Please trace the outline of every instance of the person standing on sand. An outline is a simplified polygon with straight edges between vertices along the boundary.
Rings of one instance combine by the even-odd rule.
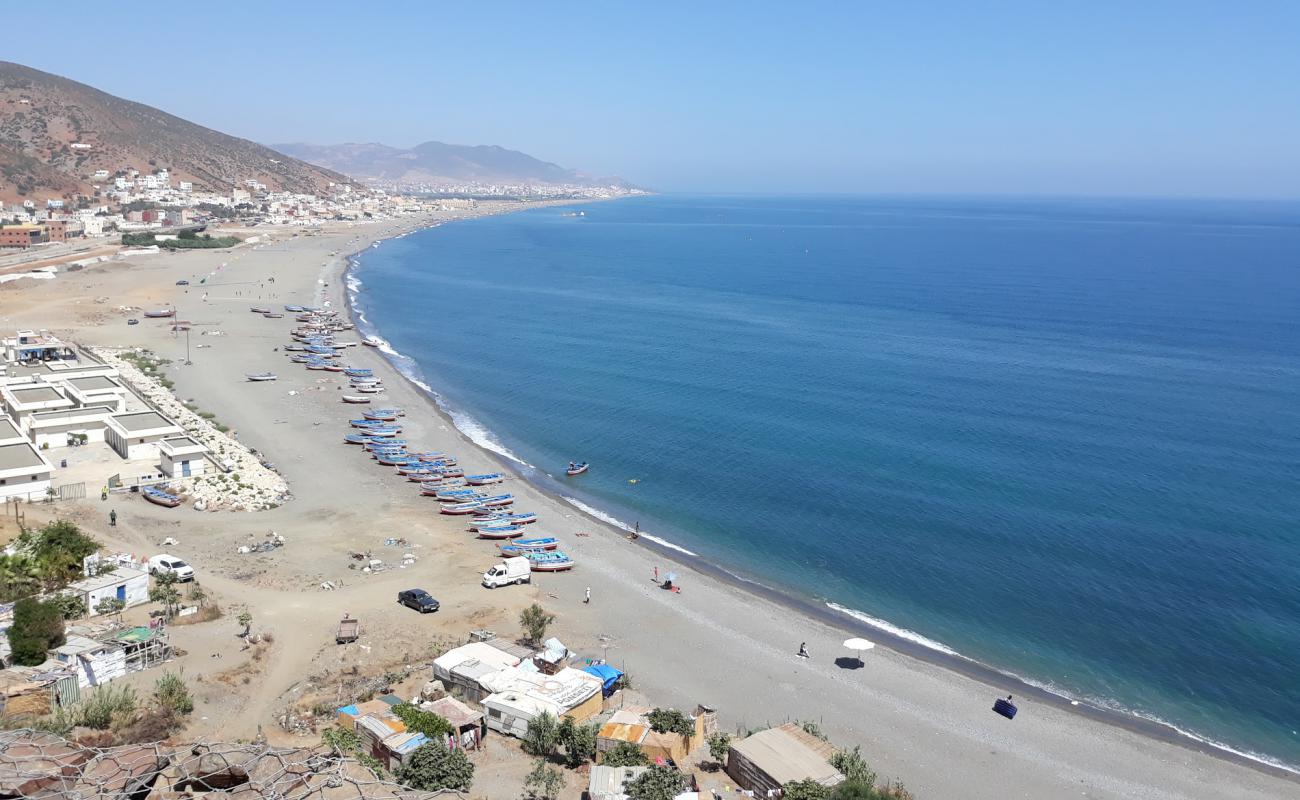
[[[117,515],[115,509],[111,509],[109,515],[110,527],[116,527],[117,519]]]
[[[586,587],[585,595],[584,604],[589,604],[591,597],[591,591],[590,586]]]

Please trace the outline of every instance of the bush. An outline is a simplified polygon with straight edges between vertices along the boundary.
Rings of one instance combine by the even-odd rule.
[[[874,785],[876,778],[876,773],[867,765],[860,752],[860,746],[856,746],[851,750],[839,750],[834,753],[829,760],[830,764],[850,781],[863,783],[870,787]]]
[[[405,723],[407,731],[422,733],[429,739],[439,738],[454,731],[453,726],[444,718],[431,712],[425,711],[409,703],[403,703],[392,707],[392,712]]]
[[[653,731],[661,733],[672,732],[688,738],[694,734],[694,725],[683,713],[675,709],[665,709],[655,708],[646,716]]]
[[[805,780],[787,782],[782,788],[782,795],[785,800],[828,800],[831,794],[831,788],[811,779],[803,779]]]
[[[443,789],[469,790],[472,784],[474,768],[463,749],[450,750],[440,738],[416,749],[396,774],[397,781],[409,787],[424,791],[436,791]]]
[[[114,723],[127,724],[134,718],[138,705],[138,698],[134,689],[129,686],[116,686],[109,684],[100,687],[84,700],[80,706],[78,724],[83,727],[99,730],[108,730]]]
[[[530,796],[536,800],[554,800],[564,788],[566,782],[564,776],[557,770],[548,766],[544,758],[539,758],[533,769],[525,779],[524,786]]]
[[[155,685],[154,696],[160,706],[171,710],[180,715],[192,713],[194,706],[193,700],[183,679],[179,674],[168,672],[158,679]]]
[[[636,744],[622,740],[613,748],[606,752],[601,763],[605,766],[615,767],[644,766],[648,765],[649,761],[645,754]]]
[[[555,616],[547,613],[540,605],[535,603],[521,611],[520,623],[525,632],[527,639],[534,644],[540,644],[543,640],[549,625],[555,621]]]
[[[624,792],[630,800],[673,800],[682,790],[685,785],[685,778],[681,772],[671,766],[654,765],[634,779],[625,783]]]
[[[43,602],[31,597],[18,600],[14,608],[13,623],[7,634],[14,663],[21,666],[35,666],[44,662],[48,650],[61,646],[66,640],[64,632],[64,622],[60,609],[56,604]]]
[[[67,594],[54,595],[49,601],[58,608],[62,619],[67,620],[78,619],[86,615],[87,611],[85,602],[81,596]]]
[[[564,747],[566,762],[570,767],[575,768],[595,758],[599,725],[580,725],[575,723],[572,718],[566,716],[560,723],[557,733],[558,742]]]
[[[720,731],[708,736],[707,741],[709,751],[711,756],[719,768],[725,767],[729,754],[731,736],[725,732]]]
[[[559,743],[559,730],[556,718],[548,712],[544,712],[529,721],[522,745],[525,752],[535,756],[546,758],[554,754]]]

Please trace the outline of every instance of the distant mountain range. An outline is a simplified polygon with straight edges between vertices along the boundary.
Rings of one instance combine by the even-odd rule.
[[[192,181],[197,189],[226,191],[252,178],[275,190],[325,194],[330,183],[351,183],[347,176],[282,154],[259,144],[209,129],[148,106],[119,98],[75,81],[13,63],[0,61],[0,200],[43,199],[93,194],[93,173],[101,168],[112,174],[129,167],[146,174],[167,167],[173,181]]]
[[[315,145],[297,143],[271,145],[275,149],[316,165],[348,174],[368,183],[413,186],[419,185],[436,186],[471,183],[492,183],[496,184],[633,188],[619,177],[595,177],[498,146],[468,146],[429,141],[407,150],[376,143],[361,144]]]

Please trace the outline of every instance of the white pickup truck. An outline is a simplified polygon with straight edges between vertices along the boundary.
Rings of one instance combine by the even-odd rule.
[[[512,584],[530,583],[531,569],[528,559],[523,557],[506,558],[503,562],[495,565],[482,575],[482,585],[488,588],[495,588]]]
[[[166,554],[160,554],[149,558],[148,563],[148,570],[151,575],[172,574],[181,582],[193,580],[195,574],[193,568],[185,562],[177,557]]]

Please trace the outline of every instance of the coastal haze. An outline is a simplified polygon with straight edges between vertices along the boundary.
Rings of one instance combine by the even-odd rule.
[[[285,766],[320,796],[606,798],[718,800],[781,793],[794,800],[977,798],[1284,798],[1300,793],[1299,664],[1300,372],[1300,150],[1291,76],[1300,74],[1300,11],[1267,2],[1241,13],[1175,3],[1060,9],[1019,2],[977,12],[827,6],[490,7],[331,10],[296,3],[151,18],[150,44],[108,45],[101,35],[130,11],[82,8],[76,24],[8,43],[0,84],[0,796],[114,796],[130,779],[152,800],[211,775],[195,753],[238,753],[249,796],[280,797]],[[491,589],[485,571],[522,552],[527,583]],[[187,46],[182,67],[160,69],[151,46],[195,40],[222,46]],[[160,558],[190,564],[196,580],[173,591]],[[157,757],[129,777],[100,768],[134,758],[140,744]],[[608,765],[663,759],[626,787]],[[15,30],[45,30],[42,10],[11,10]],[[573,720],[546,746],[540,711]],[[488,503],[536,522],[487,520]],[[401,603],[413,588],[436,597],[435,607]]]

